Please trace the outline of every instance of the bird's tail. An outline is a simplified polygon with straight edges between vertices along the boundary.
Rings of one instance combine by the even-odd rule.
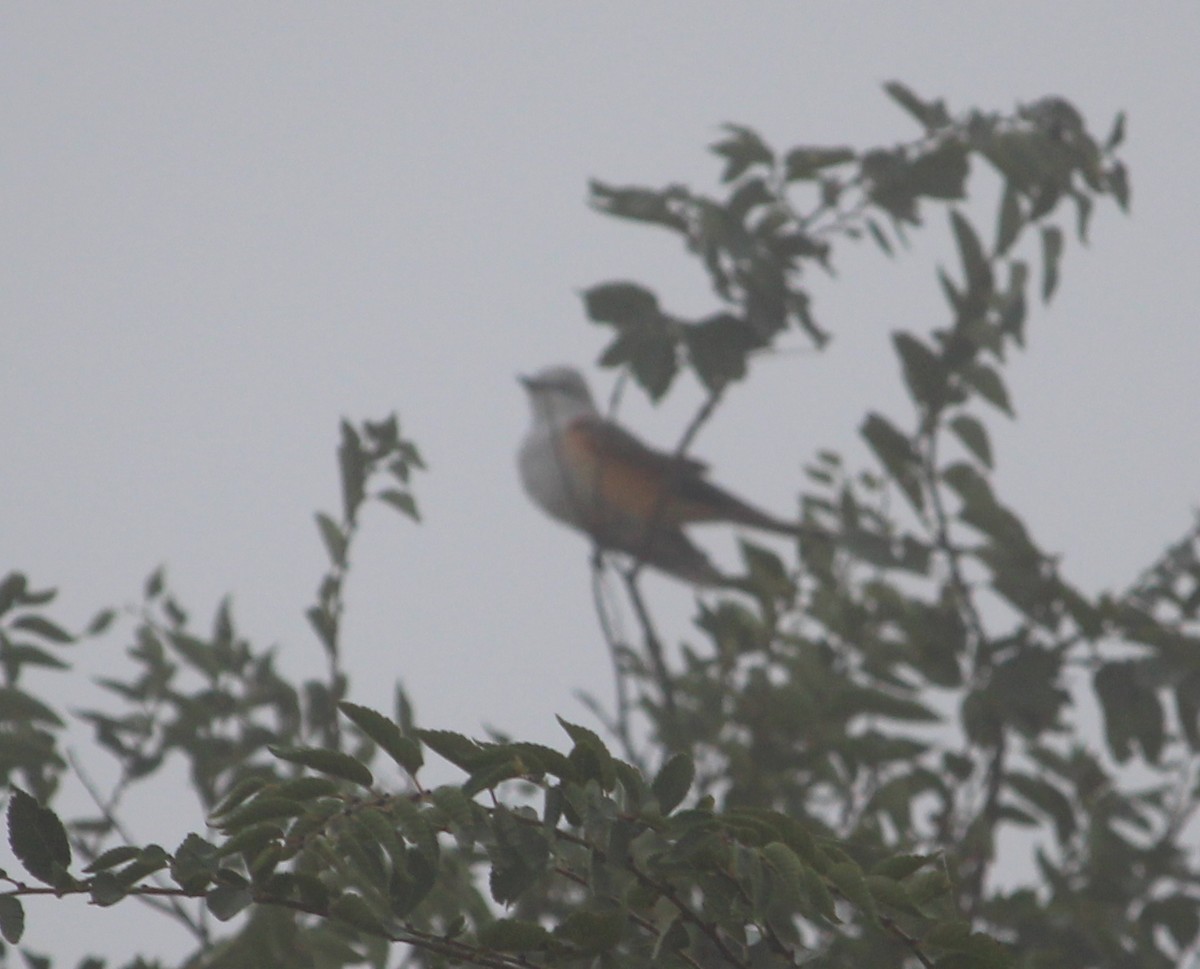
[[[689,540],[680,529],[660,528],[655,530],[650,540],[623,549],[645,564],[696,585],[710,586],[727,584],[729,580],[711,561],[701,549]]]

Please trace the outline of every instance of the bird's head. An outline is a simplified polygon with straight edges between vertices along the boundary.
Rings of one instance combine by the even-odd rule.
[[[583,413],[595,413],[595,405],[586,381],[579,371],[569,366],[557,365],[544,368],[532,375],[518,377],[528,392],[536,417],[548,417],[573,416]]]

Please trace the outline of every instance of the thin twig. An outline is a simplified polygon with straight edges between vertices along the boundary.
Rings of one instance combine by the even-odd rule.
[[[128,785],[128,772],[124,773],[108,802],[102,798],[98,789],[84,770],[72,751],[68,750],[66,754],[68,762],[111,830],[116,832],[126,845],[136,846],[137,842],[113,812],[121,791]],[[141,901],[158,911],[173,917],[187,927],[205,948],[210,944],[210,936],[206,925],[191,916],[175,896],[163,896],[161,900],[152,896],[137,896]],[[77,838],[76,844],[93,862],[98,856],[96,849]],[[166,887],[156,873],[153,877],[160,887]]]

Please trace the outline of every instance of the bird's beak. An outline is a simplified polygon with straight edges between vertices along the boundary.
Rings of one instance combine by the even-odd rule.
[[[537,386],[537,382],[534,377],[522,374],[518,374],[517,377],[518,382],[526,388],[526,390],[532,391]]]

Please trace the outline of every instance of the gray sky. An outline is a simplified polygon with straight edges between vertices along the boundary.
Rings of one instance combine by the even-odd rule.
[[[543,518],[521,494],[512,461],[528,410],[513,376],[553,361],[591,367],[605,334],[584,322],[577,291],[607,278],[640,278],[682,314],[712,306],[701,274],[668,235],[604,219],[585,208],[586,181],[713,184],[718,162],[704,151],[725,120],[755,126],[772,144],[887,143],[913,137],[916,128],[879,90],[892,77],[956,107],[1001,108],[1050,93],[1069,97],[1102,134],[1118,109],[1128,110],[1133,217],[1098,210],[1087,251],[1070,242],[1058,298],[1030,319],[1030,350],[1007,373],[1020,420],[1007,427],[988,414],[999,458],[998,488],[1085,589],[1122,585],[1189,524],[1197,493],[1200,332],[1194,160],[1200,152],[1200,7],[1193,3],[629,4],[12,3],[0,6],[1,245],[0,298],[5,318],[0,540],[7,564],[62,590],[60,614],[81,623],[101,606],[136,602],[145,575],[160,562],[202,626],[224,593],[254,641],[280,644],[291,674],[316,672],[323,658],[302,617],[325,561],[310,515],[339,508],[334,453],[339,417],[380,417],[395,408],[432,465],[416,484],[426,524],[416,529],[382,510],[367,518],[349,586],[345,647],[357,701],[389,709],[391,682],[403,678],[426,725],[476,732],[485,723],[558,744],[553,713],[587,719],[571,692],[581,686],[609,699],[610,672],[591,606],[585,542]],[[951,256],[943,216],[934,210],[912,252],[890,263],[868,244],[839,254],[837,281],[813,280],[821,319],[836,335],[830,353],[764,360],[697,442],[719,479],[780,514],[793,507],[802,463],[825,445],[867,462],[855,430],[868,406],[908,419],[887,334],[943,325],[933,261]],[[628,396],[624,419],[662,445],[674,441],[698,397],[688,388],[656,411]],[[687,634],[690,590],[651,580],[670,640]],[[172,846],[194,821],[160,813],[137,831]],[[94,670],[121,657],[116,639],[80,658]],[[47,947],[49,911],[34,912],[29,944]],[[730,538],[700,533],[718,558],[732,565]],[[130,907],[96,922],[145,917]],[[595,389],[606,393],[610,378],[591,369]]]

